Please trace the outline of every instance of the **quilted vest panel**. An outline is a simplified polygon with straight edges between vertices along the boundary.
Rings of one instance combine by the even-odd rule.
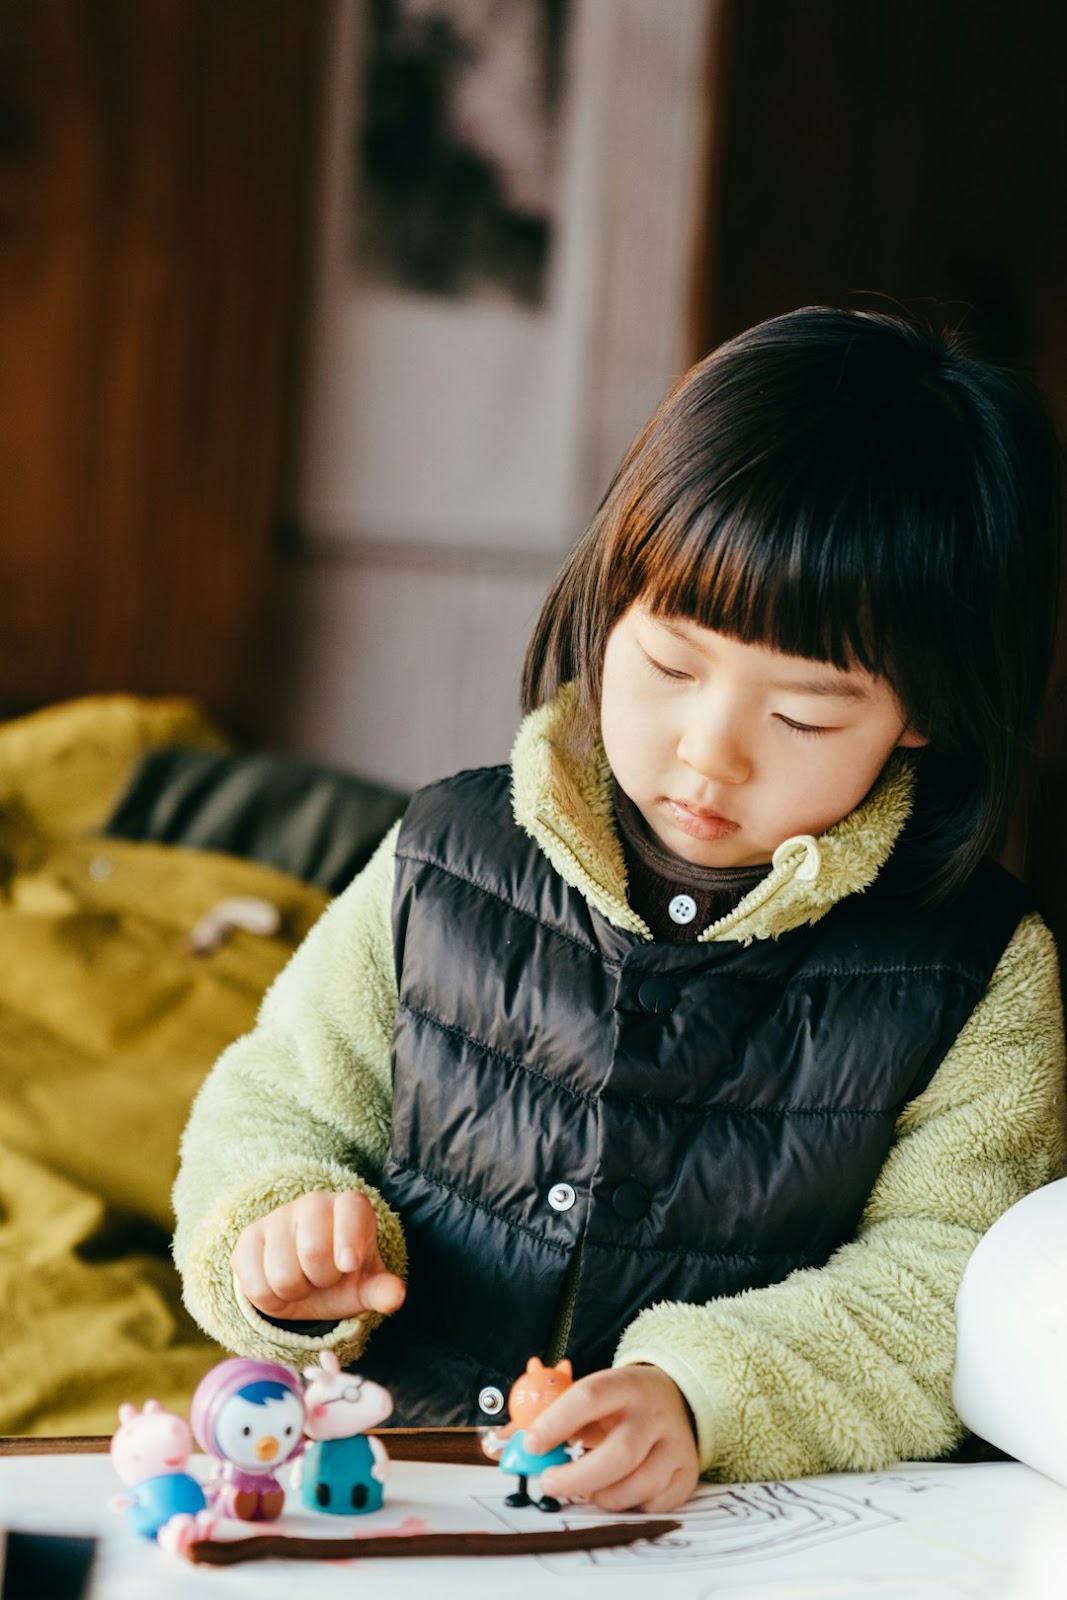
[[[615,929],[550,867],[536,843],[513,823],[507,768],[466,773],[420,792],[408,811],[398,842],[394,929],[399,1002],[395,1037],[392,1145],[380,1189],[403,1219],[410,1255],[409,1296],[404,1308],[377,1331],[359,1367],[394,1390],[397,1426],[485,1423],[478,1395],[508,1388],[531,1354],[548,1355],[565,1303],[573,1302],[566,1350],[578,1375],[610,1364],[619,1334],[643,1308],[662,1300],[697,1302],[776,1282],[798,1267],[821,1264],[854,1233],[904,1105],[926,1086],[983,991],[1028,901],[1021,885],[990,864],[948,909],[920,915],[904,906],[887,878],[844,900],[820,921],[771,940],[670,946]]]

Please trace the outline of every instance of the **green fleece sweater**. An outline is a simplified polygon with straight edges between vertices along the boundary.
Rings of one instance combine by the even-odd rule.
[[[951,1405],[955,1294],[967,1258],[980,1236],[1016,1199],[1066,1172],[1063,1034],[1056,953],[1046,925],[1034,914],[1021,921],[985,992],[927,1089],[906,1107],[855,1237],[820,1268],[797,1271],[782,1283],[705,1304],[655,1304],[621,1332],[615,1363],[653,1362],[677,1382],[695,1417],[702,1471],[729,1480],[789,1477],[830,1470],[874,1470],[900,1458],[938,1457],[951,1449],[963,1431]],[[260,1316],[236,1287],[228,1260],[241,1229],[256,1217],[311,1190],[360,1188],[375,1202],[385,1265],[405,1271],[403,1227],[372,1186],[387,1154],[390,1128],[392,1031],[397,1000],[390,923],[396,829],[361,875],[327,910],[264,999],[256,1029],[226,1050],[199,1094],[186,1131],[174,1197],[178,1226],[174,1247],[190,1311],[214,1337],[231,1349],[305,1365],[326,1345],[347,1362],[357,1358],[379,1317],[349,1318],[321,1339],[279,1329]],[[514,813],[557,871],[612,923],[647,937],[649,931],[627,902],[625,868],[613,817],[609,770],[600,751],[585,759],[571,753],[572,696],[566,692],[522,723],[512,756]],[[816,841],[802,837],[782,843],[764,880],[701,938],[750,942],[817,920],[844,896],[867,888],[888,856],[910,809],[914,772],[907,757],[895,757],[864,804]]]

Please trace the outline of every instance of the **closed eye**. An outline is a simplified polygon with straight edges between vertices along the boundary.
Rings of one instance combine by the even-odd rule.
[[[832,728],[825,726],[804,724],[777,712],[776,719],[792,731],[801,736],[818,737],[834,731]]]
[[[650,656],[646,652],[642,652],[647,666],[653,676],[660,679],[664,679],[675,682],[687,680],[691,675],[681,670],[668,668]]]

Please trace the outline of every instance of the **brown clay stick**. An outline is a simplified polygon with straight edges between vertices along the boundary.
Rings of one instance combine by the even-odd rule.
[[[480,1532],[434,1533],[407,1535],[388,1534],[342,1538],[312,1538],[270,1534],[234,1540],[195,1540],[181,1551],[192,1563],[220,1566],[257,1559],[324,1560],[382,1558],[511,1556],[604,1548],[658,1538],[683,1527],[675,1520],[647,1520],[593,1525],[587,1528],[534,1530],[499,1534]]]

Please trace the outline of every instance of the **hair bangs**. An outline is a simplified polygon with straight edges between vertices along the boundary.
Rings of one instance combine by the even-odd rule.
[[[889,671],[888,617],[873,584],[879,564],[864,558],[877,541],[846,512],[824,521],[805,506],[793,514],[739,502],[725,508],[710,506],[681,527],[667,517],[650,532],[634,565],[638,596],[658,614],[680,616],[743,641],[848,670],[858,666],[876,675]]]

